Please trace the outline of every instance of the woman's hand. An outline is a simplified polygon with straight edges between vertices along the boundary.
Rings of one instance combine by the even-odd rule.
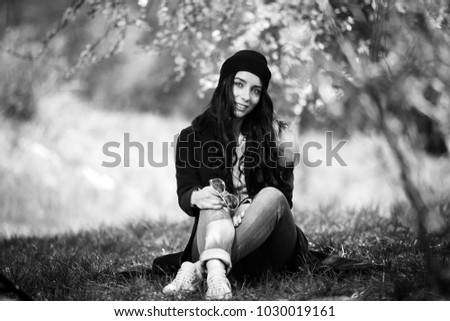
[[[219,210],[223,208],[226,204],[218,194],[218,192],[214,190],[211,186],[207,186],[202,189],[197,191],[192,192],[191,197],[191,205],[195,205],[200,209],[212,209]]]
[[[242,210],[240,213],[236,213],[233,217],[233,219],[232,217],[234,227],[238,227],[241,223],[243,218],[244,218],[245,212],[245,210]]]

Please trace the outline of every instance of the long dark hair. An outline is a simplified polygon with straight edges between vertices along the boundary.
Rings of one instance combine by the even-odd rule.
[[[243,159],[244,163],[244,171],[252,183],[247,182],[250,194],[256,194],[258,190],[265,186],[277,186],[280,177],[279,168],[277,164],[277,152],[274,128],[274,114],[273,103],[266,90],[262,87],[260,100],[251,113],[245,116],[241,129],[242,134],[246,137],[247,141]],[[232,73],[221,81],[213,92],[211,99],[205,111],[195,118],[192,123],[194,131],[211,133],[221,147],[224,163],[217,169],[218,173],[226,182],[229,189],[233,192],[232,176],[233,158],[236,153],[235,149],[237,145],[232,128],[235,106],[233,90],[234,80],[236,73]],[[284,123],[278,122],[282,127]]]

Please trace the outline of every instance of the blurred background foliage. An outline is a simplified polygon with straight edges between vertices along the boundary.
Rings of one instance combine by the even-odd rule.
[[[10,69],[23,68],[28,72],[13,72],[22,88],[15,88],[11,83],[2,85],[4,100],[23,94],[24,104],[7,102],[4,113],[12,115],[17,107],[18,117],[31,117],[32,111],[19,111],[25,108],[32,109],[32,77],[41,85],[56,78],[50,75],[54,70],[68,79],[78,79],[79,92],[85,97],[94,99],[108,108],[153,111],[166,115],[176,112],[189,116],[198,111],[197,105],[206,105],[209,90],[215,87],[221,62],[234,52],[243,48],[253,48],[267,55],[273,74],[271,92],[281,113],[296,117],[302,130],[322,124],[346,134],[359,130],[372,130],[370,110],[356,106],[367,106],[366,82],[376,94],[387,97],[391,106],[386,107],[391,118],[401,120],[402,129],[414,137],[414,142],[431,154],[447,154],[446,138],[450,131],[448,123],[448,65],[449,61],[448,34],[448,3],[444,1],[361,0],[273,1],[264,0],[242,1],[197,1],[127,0],[38,2],[1,0],[2,51],[11,54],[2,58],[3,74],[10,75]],[[12,59],[19,56],[34,63],[30,68],[24,61]],[[404,129],[404,124],[415,124]]]
[[[304,0],[300,1],[242,0],[207,1],[203,0],[60,0],[0,0],[0,130],[1,138],[0,187],[1,235],[44,233],[122,221],[143,216],[166,220],[185,219],[176,204],[174,168],[103,168],[102,145],[108,141],[123,142],[123,133],[128,132],[134,141],[160,143],[173,141],[174,135],[205,107],[218,78],[219,68],[224,59],[238,50],[248,48],[259,50],[267,56],[273,76],[269,89],[281,118],[288,120],[302,143],[311,139],[325,144],[323,131],[333,131],[336,138],[350,140],[341,152],[349,167],[296,168],[296,211],[304,216],[321,207],[378,207],[381,215],[397,215],[414,225],[416,220],[408,205],[420,213],[421,204],[405,205],[412,191],[427,207],[423,223],[429,231],[448,232],[450,176],[448,146],[450,131],[449,84],[450,78],[449,1],[363,0]]]

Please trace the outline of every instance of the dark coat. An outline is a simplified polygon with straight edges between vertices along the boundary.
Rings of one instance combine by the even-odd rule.
[[[176,168],[177,190],[179,204],[182,210],[191,216],[197,217],[199,213],[198,209],[191,207],[190,201],[192,192],[198,189],[209,185],[209,180],[218,177],[222,178],[226,182],[228,191],[233,191],[232,182],[227,181],[227,177],[223,177],[218,170],[218,166],[224,161],[220,151],[220,143],[216,142],[211,134],[196,132],[191,126],[182,130],[178,138],[176,149],[176,158],[175,162]],[[292,209],[293,173],[293,168],[286,168],[282,170],[279,180],[279,184],[272,186],[279,189],[285,196]],[[269,185],[263,184],[258,184],[257,181],[249,170],[244,170],[245,178],[247,185],[247,189],[250,197],[255,196],[260,190]],[[252,142],[246,143],[246,149],[252,148]]]

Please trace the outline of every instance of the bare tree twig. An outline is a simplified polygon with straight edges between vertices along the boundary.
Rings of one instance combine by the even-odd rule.
[[[81,8],[85,2],[85,0],[75,0],[69,8],[66,9],[61,19],[55,27],[47,33],[41,41],[42,45],[38,53],[34,56],[31,52],[25,53],[20,53],[10,48],[6,49],[8,53],[18,58],[30,61],[35,61],[33,60],[39,59],[46,50],[51,41],[65,28],[75,19],[78,12]]]
[[[69,23],[75,19],[78,12],[83,5],[85,1],[86,0],[76,0],[70,7],[66,9],[61,19],[55,28],[50,31],[47,33],[42,41],[43,46],[40,55],[44,52],[48,45],[55,36],[65,28],[69,25]]]

